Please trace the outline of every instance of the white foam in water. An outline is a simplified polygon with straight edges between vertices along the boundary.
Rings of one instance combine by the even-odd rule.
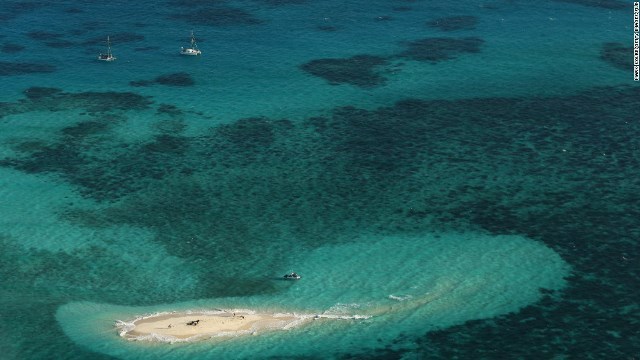
[[[493,236],[475,233],[449,233],[420,236],[367,236],[346,244],[323,247],[315,250],[288,254],[299,265],[283,264],[287,269],[293,267],[304,277],[278,294],[248,297],[212,299],[150,307],[128,307],[80,302],[67,304],[58,309],[57,318],[67,335],[81,345],[96,351],[123,358],[141,358],[228,357],[245,358],[312,355],[322,356],[333,352],[356,352],[389,343],[403,334],[422,335],[426,331],[516,311],[540,298],[539,288],[561,289],[569,268],[556,253],[542,244],[519,236]],[[113,326],[116,319],[122,320],[120,327],[127,327],[136,316],[174,310],[178,311],[208,309],[215,313],[225,309],[253,309],[261,313],[297,314],[300,321],[273,332],[260,332],[255,336],[240,336],[233,340],[206,340],[166,351],[169,345],[141,346],[139,342],[131,343],[118,336],[119,331]],[[153,338],[148,340],[176,342],[169,339]],[[294,333],[296,342],[289,341]],[[312,318],[319,321],[303,322]]]

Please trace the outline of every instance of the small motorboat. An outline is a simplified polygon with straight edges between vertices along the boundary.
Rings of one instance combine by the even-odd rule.
[[[292,273],[284,275],[283,278],[287,280],[298,280],[302,277],[293,271]]]

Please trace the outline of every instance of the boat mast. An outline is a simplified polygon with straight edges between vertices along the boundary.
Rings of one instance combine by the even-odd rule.
[[[112,56],[111,53],[110,38],[108,35],[107,40],[108,50],[107,54],[109,58]]]

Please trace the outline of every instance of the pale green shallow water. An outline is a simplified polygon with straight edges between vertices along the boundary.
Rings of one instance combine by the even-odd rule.
[[[540,289],[555,290],[562,288],[569,271],[567,264],[554,252],[540,243],[518,236],[494,236],[478,233],[443,233],[418,236],[364,236],[346,240],[342,244],[305,251],[294,246],[282,255],[283,265],[276,274],[295,269],[304,277],[300,281],[290,282],[278,280],[276,276],[265,281],[279,282],[281,292],[271,295],[210,299],[145,307],[130,307],[88,302],[74,302],[61,306],[56,313],[56,318],[67,336],[91,350],[123,358],[140,359],[167,358],[174,359],[189,358],[196,354],[227,358],[262,358],[300,355],[322,356],[324,351],[366,351],[403,336],[462,323],[468,320],[487,318],[517,310],[541,298]],[[206,340],[194,345],[132,342],[118,336],[114,324],[115,320],[131,321],[135,317],[159,312],[216,309],[251,309],[261,312],[334,315],[345,317],[360,316],[364,319],[320,320],[296,328],[226,340]]]

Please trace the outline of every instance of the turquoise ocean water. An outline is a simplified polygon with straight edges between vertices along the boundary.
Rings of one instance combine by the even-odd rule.
[[[6,359],[518,359],[634,359],[640,357],[638,294],[639,285],[640,189],[637,172],[640,159],[640,89],[632,74],[633,3],[615,0],[517,1],[319,1],[297,0],[194,1],[4,1],[0,5],[0,350]],[[195,311],[245,309],[329,317],[300,327],[240,338],[210,339],[192,343],[132,342],[119,337],[115,322],[167,311]],[[180,57],[193,29],[203,56]],[[104,49],[109,35],[117,61],[106,63],[95,60]],[[294,270],[304,277],[298,282],[281,281],[280,276]]]

